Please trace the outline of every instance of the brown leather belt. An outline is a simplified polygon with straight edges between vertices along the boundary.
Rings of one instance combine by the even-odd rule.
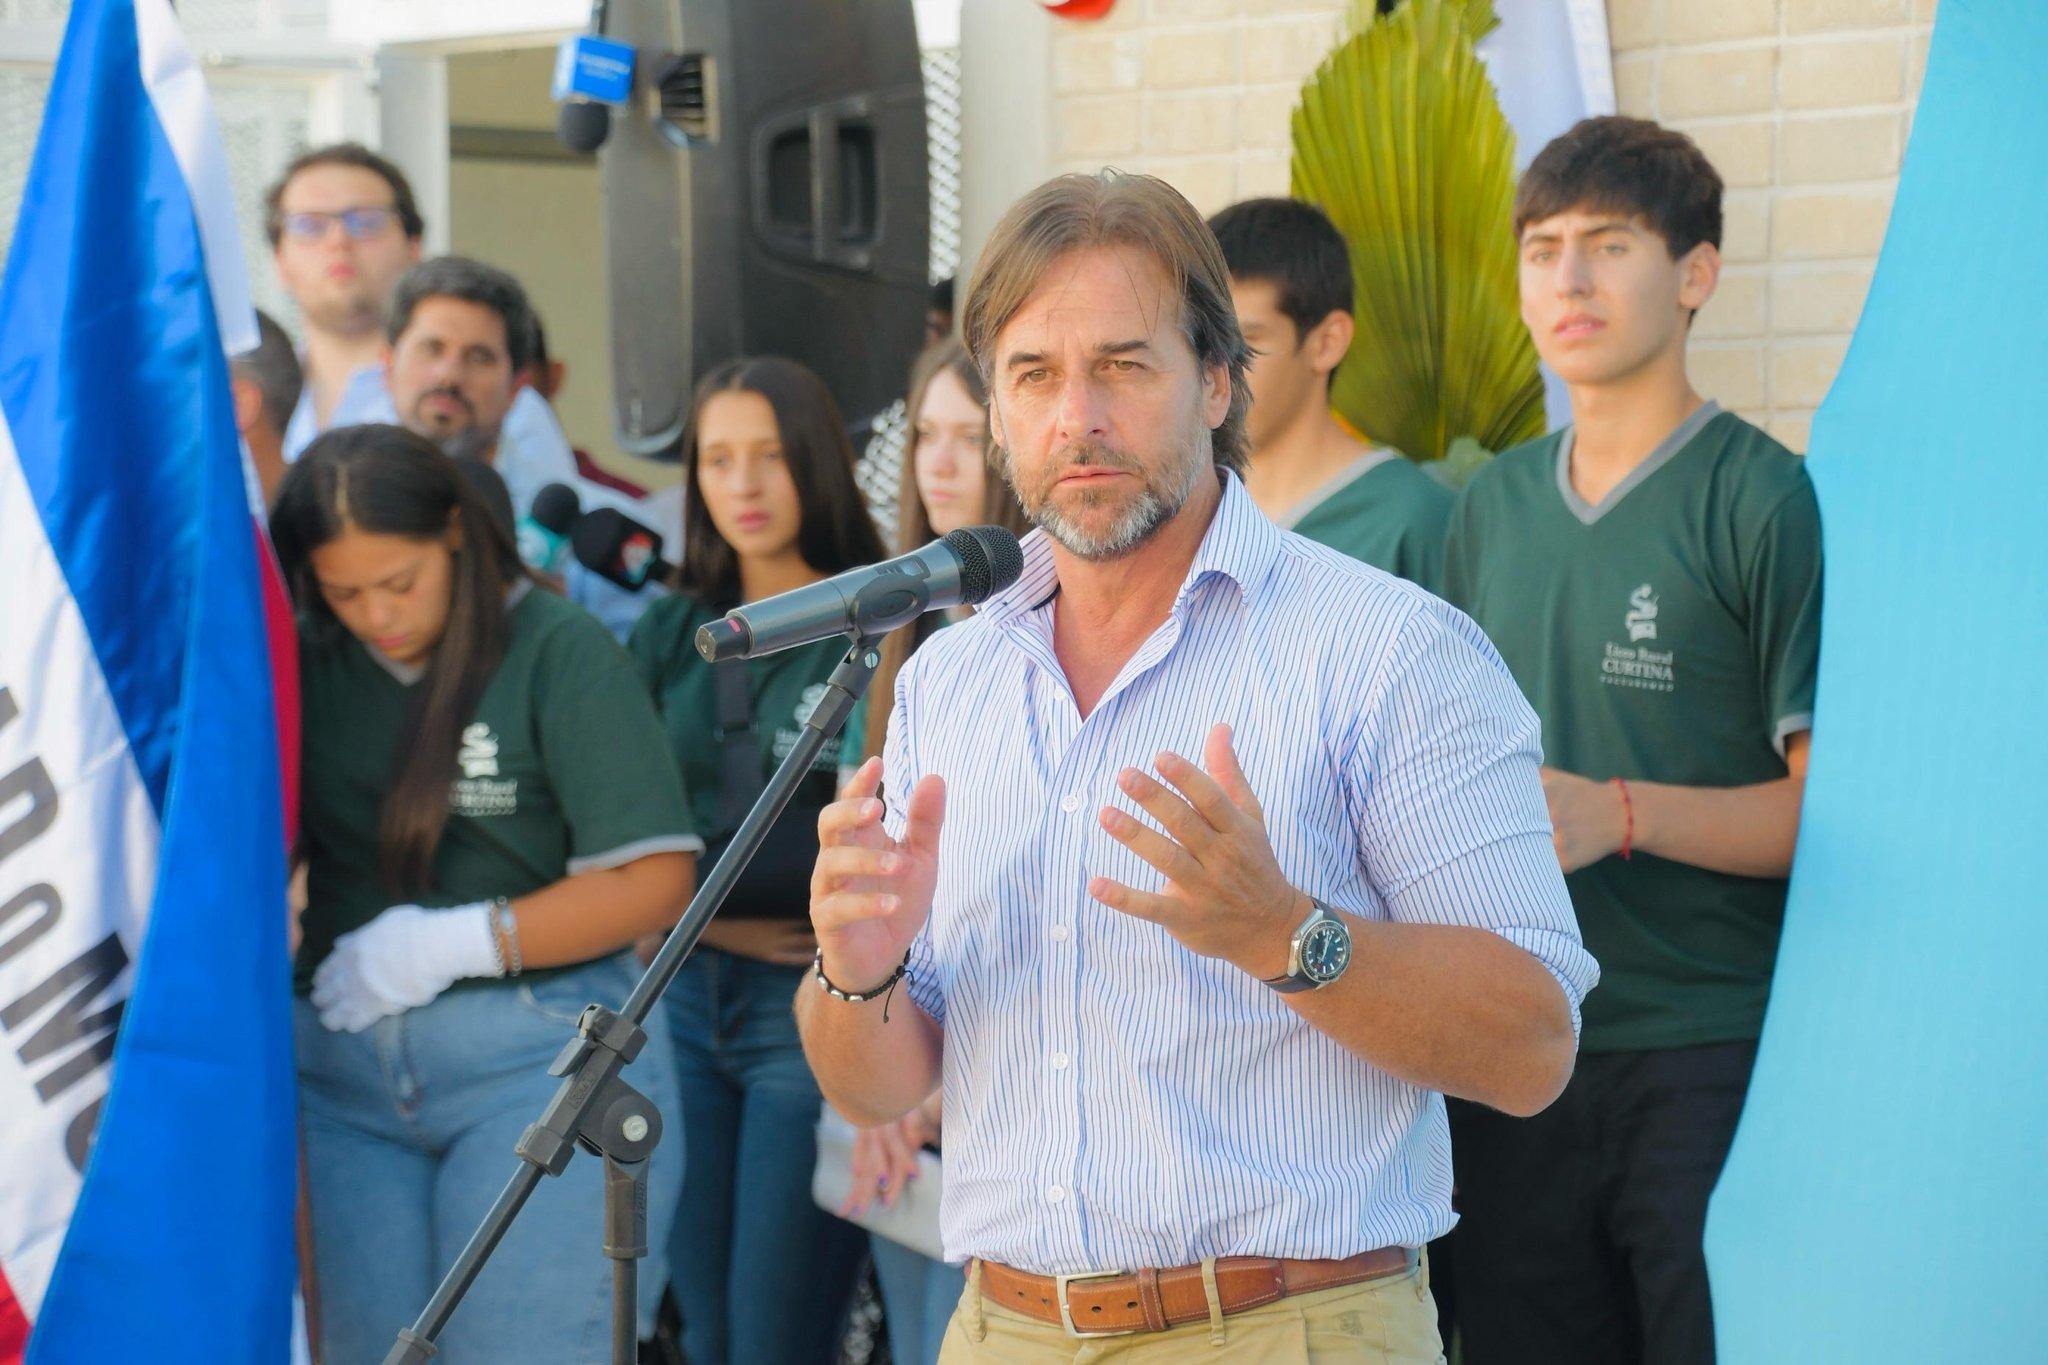
[[[1186,1323],[1207,1321],[1210,1313],[1201,1266],[1050,1276],[1029,1273],[981,1260],[981,1293],[985,1300],[1034,1319],[1063,1327],[1077,1337],[1162,1331]],[[1259,1257],[1224,1257],[1214,1263],[1221,1313],[1230,1315],[1304,1293],[1345,1286],[1403,1273],[1416,1264],[1415,1250],[1391,1246],[1338,1260],[1301,1260]]]

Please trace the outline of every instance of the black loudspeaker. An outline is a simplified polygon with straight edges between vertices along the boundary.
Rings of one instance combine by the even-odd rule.
[[[616,439],[633,455],[674,457],[697,377],[737,355],[781,354],[801,361],[822,375],[851,423],[902,395],[908,366],[922,342],[927,293],[929,214],[924,94],[911,0],[612,0],[606,32],[637,49],[633,104],[618,111],[600,155],[608,251]]]

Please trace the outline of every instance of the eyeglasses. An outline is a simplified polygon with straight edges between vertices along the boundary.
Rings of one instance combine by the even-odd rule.
[[[338,212],[294,212],[280,214],[280,222],[284,235],[303,241],[316,241],[325,237],[330,226],[338,222],[348,237],[359,242],[383,236],[397,220],[396,208],[387,206],[352,207]]]

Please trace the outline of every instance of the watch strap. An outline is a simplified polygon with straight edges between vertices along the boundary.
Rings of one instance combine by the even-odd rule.
[[[1291,972],[1278,977],[1262,979],[1262,982],[1277,993],[1286,994],[1298,993],[1317,989],[1320,984],[1303,975]]]

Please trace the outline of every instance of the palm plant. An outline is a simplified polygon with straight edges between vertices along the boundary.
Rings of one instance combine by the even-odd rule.
[[[1472,44],[1498,23],[1489,0],[1402,0],[1385,14],[1377,0],[1350,0],[1345,36],[1305,85],[1292,118],[1291,192],[1328,213],[1349,244],[1356,299],[1357,337],[1334,378],[1331,402],[1341,417],[1371,439],[1423,462],[1441,460],[1462,437],[1494,452],[1543,433],[1543,389],[1535,351],[1519,319],[1516,257],[1511,232],[1514,137]]]

